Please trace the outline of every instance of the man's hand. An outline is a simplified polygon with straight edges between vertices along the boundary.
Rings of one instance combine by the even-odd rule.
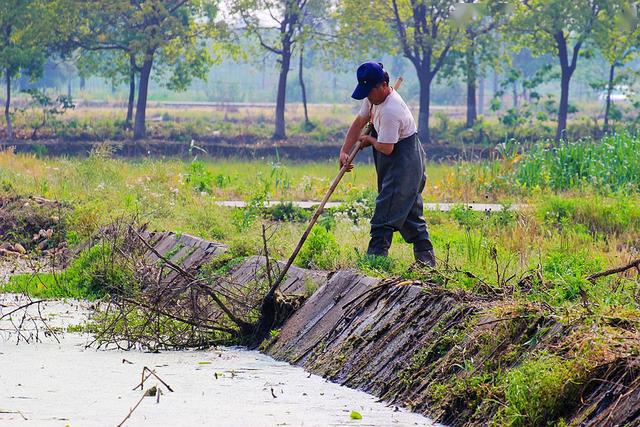
[[[376,142],[376,139],[369,135],[361,135],[358,139],[362,142],[361,147],[362,148],[364,148],[373,145],[374,142]]]
[[[344,166],[347,162],[350,154],[342,151],[340,153],[339,160],[340,168],[344,167]],[[350,172],[354,167],[355,166],[351,163],[347,166],[346,172]]]

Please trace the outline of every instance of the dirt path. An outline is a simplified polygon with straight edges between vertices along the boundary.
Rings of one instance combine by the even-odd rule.
[[[447,212],[455,206],[462,205],[466,206],[469,210],[482,212],[491,211],[496,212],[504,210],[504,206],[500,204],[480,203],[468,203],[460,202],[456,203],[424,203],[424,210]],[[220,206],[229,207],[243,208],[247,206],[247,202],[236,200],[229,200],[227,201],[217,201],[216,204]],[[320,201],[290,201],[294,206],[306,209],[310,209],[319,205]],[[324,206],[327,208],[334,208],[338,207],[343,203],[339,202],[329,202]],[[268,207],[272,207],[284,202],[282,201],[270,201],[265,204]],[[524,207],[524,205],[512,205],[509,209],[520,209]]]

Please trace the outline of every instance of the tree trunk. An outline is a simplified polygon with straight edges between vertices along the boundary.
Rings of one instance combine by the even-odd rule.
[[[476,101],[476,90],[477,68],[475,60],[475,54],[473,40],[472,43],[468,48],[466,57],[467,87],[467,104],[466,127],[471,129],[474,125],[477,118]]]
[[[429,128],[430,108],[430,89],[431,79],[428,71],[422,72],[418,71],[420,91],[419,99],[418,130],[418,136],[421,142],[426,144],[430,143],[430,132]]]
[[[287,78],[290,66],[291,54],[290,46],[283,46],[283,52],[281,60],[281,65],[277,93],[275,128],[273,139],[286,139],[285,112],[286,90]]]
[[[560,31],[554,35],[558,51],[558,57],[561,70],[561,88],[560,101],[558,113],[558,123],[555,140],[560,141],[564,136],[567,124],[567,120],[569,100],[569,90],[571,77],[577,65],[578,55],[583,41],[579,41],[573,46],[573,50],[570,61],[567,46],[567,41],[563,32]]]
[[[80,90],[84,90],[85,89],[86,81],[84,76],[80,76],[79,88]]]
[[[11,118],[10,113],[11,91],[11,74],[9,68],[6,71],[6,90],[5,113],[5,118],[7,125],[7,142],[11,142],[13,138]]]
[[[606,105],[604,117],[604,132],[608,134],[609,128],[609,118],[611,102],[611,93],[612,95],[614,77],[615,63],[613,63],[610,67],[609,77],[607,91],[606,101]]]
[[[145,122],[149,80],[153,63],[153,54],[149,55],[146,58],[140,72],[140,79],[138,87],[138,97],[135,116],[134,131],[134,139],[140,139],[146,137],[146,129]]]
[[[130,75],[129,94],[127,112],[125,123],[127,128],[130,128],[133,117],[133,112],[135,97],[135,91],[136,87],[135,80],[135,67],[132,59],[130,62]]]
[[[484,109],[485,87],[485,82],[484,78],[480,78],[479,80],[478,89],[478,112],[480,115],[484,114]]]
[[[568,106],[569,86],[571,75],[568,69],[562,66],[561,79],[561,88],[560,101],[558,113],[558,121],[557,130],[555,138],[556,141],[560,141],[563,137],[566,129],[567,124]]]
[[[70,77],[67,81],[67,96],[70,100],[72,96],[72,88],[71,81]]]
[[[299,65],[299,81],[301,88],[302,99],[304,111],[305,123],[305,129],[309,126],[309,122],[307,103],[306,90],[303,77],[303,57],[304,57],[303,53],[304,51],[301,46]]]
[[[513,108],[518,108],[518,95],[517,84],[517,80],[514,80],[512,84],[513,105]]]

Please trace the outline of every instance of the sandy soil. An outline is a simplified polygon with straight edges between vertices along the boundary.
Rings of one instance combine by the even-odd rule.
[[[165,352],[156,354],[140,352],[102,351],[84,347],[92,337],[74,333],[57,334],[58,343],[40,324],[37,343],[33,335],[33,326],[26,325],[26,336],[32,338],[27,344],[11,331],[13,325],[5,319],[0,325],[0,426],[114,426],[119,424],[142,397],[143,391],[132,389],[140,382],[143,366],[153,369],[174,391],[170,391],[153,377],[145,382],[145,390],[155,385],[162,390],[159,401],[154,397],[145,397],[124,425],[183,426],[211,425],[220,426],[340,426],[347,425],[370,426],[386,426],[433,425],[427,418],[377,403],[373,396],[328,382],[299,368],[272,359],[257,352],[234,348],[200,351]],[[90,312],[89,304],[83,301],[48,302],[40,309],[52,330],[84,321]],[[25,300],[11,295],[0,295],[0,317]],[[351,420],[351,410],[362,414],[362,420]]]

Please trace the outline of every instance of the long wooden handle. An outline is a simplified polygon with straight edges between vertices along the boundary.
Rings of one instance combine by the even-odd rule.
[[[283,280],[309,235],[313,227],[324,210],[324,208],[329,199],[337,187],[340,181],[349,168],[361,147],[362,143],[359,139],[352,149],[345,164],[341,168],[339,172],[332,182],[327,192],[317,208],[299,242],[278,277],[272,285],[267,295],[271,297],[277,288]]]

